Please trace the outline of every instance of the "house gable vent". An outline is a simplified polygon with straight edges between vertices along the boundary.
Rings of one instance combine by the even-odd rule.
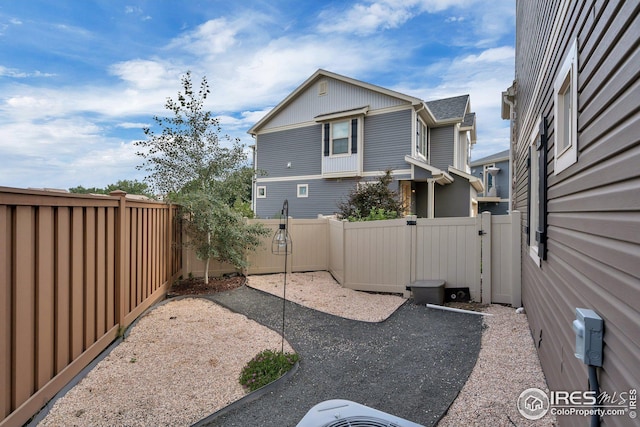
[[[321,80],[318,84],[318,96],[322,96],[327,94],[328,90],[328,84],[327,80]]]

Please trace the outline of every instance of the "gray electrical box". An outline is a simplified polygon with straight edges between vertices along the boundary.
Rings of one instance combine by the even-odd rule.
[[[573,321],[573,328],[576,335],[576,343],[575,356],[586,364],[594,366],[601,367],[602,363],[603,331],[603,319],[597,314],[593,310],[580,308],[576,308],[576,320]]]

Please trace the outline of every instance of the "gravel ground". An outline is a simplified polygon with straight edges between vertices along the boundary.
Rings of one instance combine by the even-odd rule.
[[[483,425],[521,425],[552,426],[556,422],[548,416],[536,422],[527,421],[516,410],[516,400],[521,391],[532,386],[547,390],[525,316],[510,308],[493,305],[485,309],[493,317],[441,312],[406,303],[387,321],[377,324],[363,323],[387,318],[404,300],[396,296],[367,294],[343,289],[322,272],[304,275],[288,275],[287,298],[299,304],[287,303],[287,337],[303,358],[300,369],[282,386],[255,402],[238,404],[243,408],[209,421],[208,425],[241,426],[294,426],[309,408],[325,398],[347,398],[428,425],[434,425],[445,410],[450,409],[437,426]],[[281,300],[243,287],[238,289],[209,297],[250,315],[257,322],[204,299],[176,299],[151,311],[137,322],[127,337],[78,384],[56,403],[39,426],[110,426],[191,425],[245,395],[237,380],[239,372],[249,359],[265,348],[280,349],[281,338],[277,332],[282,323]],[[282,275],[250,276],[250,286],[278,295]],[[413,358],[437,374],[426,381],[410,370]],[[289,418],[264,420],[265,414],[288,406]],[[360,322],[343,319],[306,309],[297,304],[310,306],[338,316],[357,317]],[[458,349],[457,357],[447,357],[462,338],[468,343],[466,349]],[[465,319],[454,333],[456,339],[447,339],[444,329],[454,327],[461,319]],[[411,330],[405,340],[413,344],[405,350],[398,342],[406,328]],[[410,316],[429,327],[416,329],[414,325],[402,325]],[[323,371],[325,359],[334,360],[335,373]],[[319,377],[305,376],[315,366],[321,368]],[[433,337],[434,345],[424,349],[424,337]],[[401,398],[411,388],[418,399]],[[481,348],[479,340],[482,319],[484,323]],[[384,375],[395,377],[389,382]]]

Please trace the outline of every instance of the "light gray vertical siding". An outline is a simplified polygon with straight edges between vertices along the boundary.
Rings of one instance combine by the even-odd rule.
[[[449,166],[453,166],[454,162],[454,126],[445,126],[447,127],[431,128],[430,131],[430,164],[433,166],[446,171]]]
[[[411,143],[412,115],[411,110],[403,110],[390,113],[365,117],[364,128],[364,172],[383,171],[387,169],[409,169],[410,167],[403,158],[411,153]]]
[[[600,388],[609,393],[627,391],[640,385],[640,314],[638,303],[640,299],[640,151],[640,56],[638,48],[640,29],[640,3],[636,1],[595,2],[584,0],[571,2],[560,32],[561,36],[544,76],[542,89],[536,95],[535,86],[560,2],[548,0],[536,2],[517,1],[516,81],[517,85],[517,131],[518,147],[515,156],[515,206],[527,219],[527,150],[531,124],[523,122],[528,117],[546,116],[549,124],[548,171],[548,257],[539,268],[530,258],[523,234],[522,298],[550,390],[585,390],[587,382],[587,367],[574,357],[575,335],[571,327],[576,307],[590,308],[597,312],[605,321],[603,367],[599,371]],[[555,123],[553,115],[553,81],[574,37],[578,37],[578,162],[555,176],[553,167]],[[604,426],[629,426],[635,422],[627,416],[604,416]],[[585,425],[585,417],[559,417],[560,425]]]
[[[316,116],[333,112],[342,111],[369,106],[370,111],[403,105],[409,105],[406,101],[335,79],[322,77],[302,93],[265,125],[263,129],[268,129],[313,121]],[[327,80],[328,88],[326,95],[318,95],[318,84],[319,80]]]
[[[304,175],[319,175],[321,171],[322,151],[322,130],[320,124],[276,132],[259,134],[256,141],[257,167],[267,173],[266,177],[288,177]],[[290,161],[291,168],[286,167]]]

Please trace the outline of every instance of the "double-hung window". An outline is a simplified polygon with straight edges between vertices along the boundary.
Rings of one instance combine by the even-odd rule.
[[[554,83],[554,104],[555,128],[554,169],[554,174],[557,174],[577,161],[577,105],[578,101],[577,80],[577,68],[578,64],[577,43],[577,39],[573,43],[560,69],[560,71]]]
[[[331,155],[336,155],[349,154],[350,126],[351,121],[341,121],[332,123],[331,124]]]
[[[358,150],[358,133],[359,119],[353,117],[352,119],[340,120],[324,123],[323,128],[323,148],[324,156],[338,157],[356,154]]]
[[[417,119],[416,124],[416,150],[417,154],[426,160],[428,156],[428,128],[421,119]]]

